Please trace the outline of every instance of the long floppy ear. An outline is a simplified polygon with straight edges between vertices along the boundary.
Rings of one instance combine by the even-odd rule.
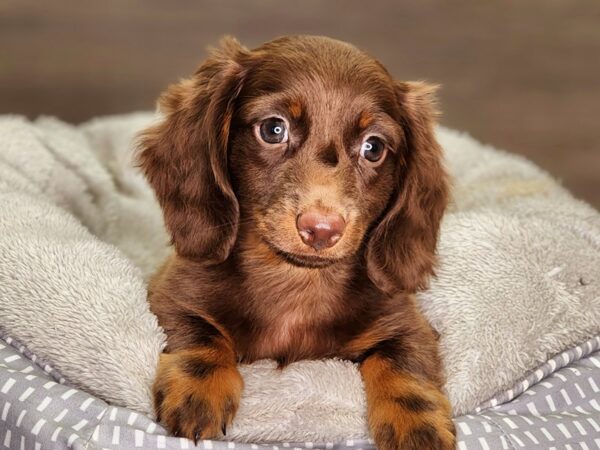
[[[241,62],[248,53],[234,38],[225,38],[221,43],[221,49],[212,50],[208,58],[197,70],[194,76],[169,87],[159,100],[159,109],[164,115],[162,122],[144,131],[140,137],[138,160],[143,171],[155,191],[163,211],[165,221],[177,253],[186,257],[220,262],[226,259],[236,239],[239,217],[239,206],[228,176],[227,157],[230,124],[236,99],[242,88],[246,70]]]
[[[433,129],[436,115],[434,94],[436,88],[420,82],[416,83],[396,83],[396,93],[401,113],[400,123],[405,135],[404,159],[396,193],[383,217],[372,232],[366,251],[366,259],[369,275],[374,282],[386,292],[393,293],[398,291],[411,292],[426,288],[430,277],[434,272],[436,246],[440,224],[448,199],[448,183],[442,160],[442,151],[435,138]]]

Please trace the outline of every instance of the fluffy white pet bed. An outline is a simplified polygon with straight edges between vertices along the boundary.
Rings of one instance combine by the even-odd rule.
[[[145,281],[168,251],[161,215],[150,189],[131,164],[133,136],[154,118],[148,113],[97,119],[81,126],[72,126],[47,117],[31,123],[20,117],[0,117],[0,332],[24,342],[32,352],[52,363],[69,382],[113,403],[151,415],[150,388],[164,337],[146,303]],[[585,204],[574,199],[548,175],[524,159],[482,145],[462,133],[440,128],[437,135],[446,152],[447,165],[454,178],[454,200],[444,221],[439,248],[441,265],[429,291],[421,295],[423,311],[441,334],[441,346],[448,379],[446,387],[456,414],[464,413],[513,384],[551,356],[600,332],[600,214]],[[297,363],[280,372],[266,360],[241,368],[246,386],[238,416],[227,438],[243,441],[275,441],[334,440],[366,437],[364,396],[359,373],[352,363],[329,360]]]

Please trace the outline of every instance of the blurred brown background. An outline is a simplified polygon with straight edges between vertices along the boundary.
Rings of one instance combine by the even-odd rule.
[[[349,41],[378,57],[399,79],[423,79],[442,84],[441,99],[444,125],[467,131],[484,142],[523,154],[557,176],[576,194],[600,208],[600,1],[519,0],[423,1],[332,0],[278,1],[267,0],[227,1],[131,1],[105,0],[99,2],[0,0],[0,113],[20,113],[31,117],[49,113],[76,123],[98,115],[153,108],[156,96],[169,83],[192,72],[205,54],[205,46],[216,43],[222,34],[233,34],[250,47],[281,34],[306,33],[327,35]]]

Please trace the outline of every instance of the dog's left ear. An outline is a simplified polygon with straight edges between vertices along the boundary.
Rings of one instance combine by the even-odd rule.
[[[434,272],[436,246],[440,224],[448,199],[448,185],[447,178],[443,165],[441,148],[435,139],[434,128],[436,113],[434,96],[436,87],[419,82],[411,83],[401,82],[396,84],[396,94],[400,112],[399,121],[405,136],[404,149],[400,149],[399,156],[403,160],[396,189],[395,197],[391,201],[385,214],[375,227],[366,248],[366,259],[369,275],[376,285],[388,293],[393,293],[398,291],[413,292],[427,287],[429,278]]]
[[[159,101],[159,107],[164,116],[162,121],[141,134],[138,161],[148,180],[154,189],[163,210],[165,221],[177,253],[188,258],[220,262],[227,258],[236,240],[239,216],[239,206],[228,175],[228,146],[230,126],[237,97],[241,90],[248,69],[244,63],[248,56],[248,51],[232,38],[225,38],[221,43],[221,48],[212,51],[208,58],[202,63],[192,78],[184,80],[168,88]]]

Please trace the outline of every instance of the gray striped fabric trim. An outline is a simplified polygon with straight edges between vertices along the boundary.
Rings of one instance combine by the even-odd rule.
[[[491,399],[483,403],[475,409],[476,413],[494,406],[508,402],[517,397],[534,385],[540,382],[554,372],[595,352],[600,349],[600,336],[596,336],[586,342],[571,349],[565,351],[550,359],[545,363],[530,373],[517,383],[511,388],[498,394]]]
[[[59,449],[66,448],[153,449],[157,448],[182,449],[195,447],[191,441],[166,436],[164,429],[148,418],[126,409],[112,406],[82,391],[69,387],[56,371],[30,353],[26,348],[10,338],[5,338],[7,345],[0,341],[0,446],[12,449]],[[459,450],[491,449],[600,449],[600,351],[600,336],[554,357],[511,389],[495,397],[473,414],[456,418]],[[279,443],[271,445],[258,445],[229,442],[205,441],[199,443],[198,448],[210,450],[233,449],[249,450],[262,448],[276,450],[301,448],[366,450],[374,448],[372,441],[349,441],[334,443]]]

